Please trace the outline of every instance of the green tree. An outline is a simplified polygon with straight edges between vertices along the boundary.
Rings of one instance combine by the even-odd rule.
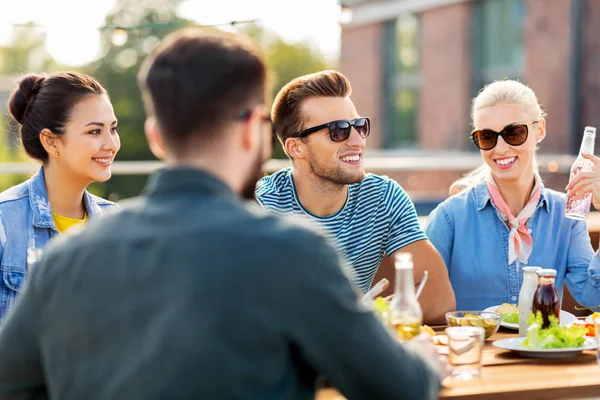
[[[269,65],[272,68],[274,76],[273,85],[273,98],[283,87],[286,83],[299,76],[330,68],[326,60],[319,52],[312,49],[308,43],[292,44],[287,43],[278,37],[267,49],[267,57]],[[273,153],[273,158],[287,158],[279,142],[278,141]]]
[[[176,16],[178,0],[118,0],[113,10],[106,18],[105,27],[102,32],[103,57],[86,67],[85,71],[99,80],[108,89],[119,123],[119,130],[122,146],[117,160],[155,160],[148,147],[143,132],[145,114],[138,87],[136,77],[141,62],[152,49],[167,34],[182,27],[194,25],[191,21]],[[255,24],[244,24],[237,30],[253,37],[263,46],[273,78],[272,84],[273,96],[290,80],[298,76],[327,68],[328,64],[323,56],[307,43],[288,44],[275,34]],[[105,184],[95,185],[106,196],[113,193],[119,198],[130,197],[138,194],[146,182],[147,176],[131,176],[117,175]],[[286,157],[279,146],[274,153],[275,157]]]
[[[102,56],[96,61],[79,69],[98,79],[108,89],[119,123],[119,130],[122,146],[117,160],[151,160],[155,159],[149,150],[143,132],[145,116],[136,78],[142,60],[168,33],[186,26],[194,25],[191,21],[177,17],[176,11],[180,0],[117,0],[115,7],[105,20],[105,27],[101,30]],[[326,58],[306,42],[292,44],[285,41],[272,31],[266,30],[257,24],[244,24],[235,27],[237,31],[251,36],[263,47],[271,73],[272,99],[287,82],[298,76],[331,67]],[[11,42],[0,49],[0,75],[18,75],[28,72],[50,72],[65,69],[47,53],[45,33],[34,24],[30,23],[15,28]],[[145,184],[147,177],[138,175],[131,176],[115,175],[108,183],[91,185],[91,191],[103,196],[115,195],[120,198],[137,195]],[[0,119],[0,161],[18,161],[27,159],[16,144],[16,126]],[[12,177],[0,178],[0,187],[7,187],[23,179],[19,176]],[[273,156],[279,158],[286,158],[278,143]]]
[[[243,27],[239,31],[253,38],[261,44],[265,50],[266,59],[271,73],[271,95],[273,100],[278,92],[290,81],[297,77],[308,74],[331,68],[330,64],[323,55],[306,41],[294,44],[286,42],[274,32],[267,30],[256,24],[251,24]],[[278,141],[273,152],[273,158],[287,158],[279,142]]]
[[[151,160],[155,159],[148,147],[143,132],[145,114],[136,78],[141,63],[147,55],[168,33],[192,23],[176,16],[177,0],[118,0],[112,12],[106,17],[105,26],[101,32],[103,54],[101,58],[85,68],[86,72],[95,77],[107,88],[119,122],[118,127],[122,145],[117,160]],[[115,195],[119,198],[137,195],[145,184],[147,177],[138,175],[131,176],[116,175],[108,182],[101,185],[106,195]]]
[[[27,160],[26,156],[21,151],[15,136],[12,135],[8,129],[8,123],[3,119],[4,115],[0,115],[0,163],[13,162],[23,162]],[[9,175],[7,174],[0,174],[0,191],[6,190],[8,188],[26,180],[29,176],[22,174]]]
[[[33,23],[27,23],[22,25],[14,27],[11,38],[5,46],[0,46],[0,76],[4,76],[6,81],[3,85],[4,93],[0,93],[0,151],[0,162],[23,162],[28,160],[21,148],[18,136],[18,126],[9,115],[6,102],[8,99],[9,83],[14,76],[16,88],[16,77],[26,73],[33,73],[50,72],[56,70],[59,66],[46,50],[46,33]],[[27,179],[27,174],[6,175],[2,174],[0,178],[0,191],[4,190]]]
[[[30,22],[13,28],[12,36],[7,45],[0,47],[0,75],[8,75],[28,73],[39,73],[57,70],[58,65],[46,50],[46,35],[44,31],[34,23]]]
[[[276,95],[284,85],[296,77],[330,68],[329,64],[324,57],[307,43],[291,44],[287,43],[278,37],[267,49],[267,56],[268,62],[273,71],[274,75],[273,95]]]

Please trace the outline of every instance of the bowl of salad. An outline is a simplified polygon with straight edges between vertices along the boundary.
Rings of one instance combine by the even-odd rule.
[[[499,330],[501,319],[501,314],[495,312],[481,311],[453,311],[445,314],[446,319],[448,326],[472,326],[484,328],[486,340]]]

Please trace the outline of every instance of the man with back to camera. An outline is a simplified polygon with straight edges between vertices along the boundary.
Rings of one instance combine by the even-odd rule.
[[[145,130],[151,149],[167,166],[152,175],[142,197],[122,204],[121,210],[87,225],[83,231],[60,238],[47,249],[29,284],[0,332],[0,399],[35,398],[80,399],[314,399],[316,375],[323,375],[349,399],[415,399],[436,398],[445,369],[430,341],[419,338],[406,345],[398,344],[371,312],[362,308],[343,270],[337,253],[322,235],[286,218],[272,216],[243,200],[252,197],[265,160],[269,157],[271,128],[266,103],[266,68],[263,57],[252,43],[240,36],[203,30],[184,30],[169,36],[147,57],[139,76],[148,115]]]

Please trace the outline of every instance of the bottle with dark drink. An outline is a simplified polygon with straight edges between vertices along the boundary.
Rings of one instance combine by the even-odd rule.
[[[533,298],[532,311],[536,316],[538,311],[542,313],[543,322],[542,329],[550,327],[549,315],[553,315],[558,323],[560,322],[560,300],[555,285],[556,270],[550,269],[541,269],[537,271],[538,279],[538,285]]]
[[[423,319],[422,310],[416,296],[415,291],[413,273],[412,253],[400,253],[396,255],[395,264],[396,273],[395,282],[395,290],[394,295],[390,304],[390,321],[398,339],[401,341],[406,341],[419,334]]]

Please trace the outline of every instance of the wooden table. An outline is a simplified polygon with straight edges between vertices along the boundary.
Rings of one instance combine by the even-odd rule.
[[[492,346],[492,341],[507,338],[516,337],[516,332],[502,329],[487,340],[483,351],[482,362],[483,366],[481,378],[468,381],[458,381],[448,378],[443,382],[443,387],[440,393],[440,398],[447,399],[480,399],[484,400],[517,399],[564,399],[600,397],[600,365],[597,364],[595,351],[586,351],[574,357],[559,359],[542,359],[521,357],[509,351],[498,349]],[[325,389],[318,392],[316,400],[342,400],[345,398],[333,389]]]

